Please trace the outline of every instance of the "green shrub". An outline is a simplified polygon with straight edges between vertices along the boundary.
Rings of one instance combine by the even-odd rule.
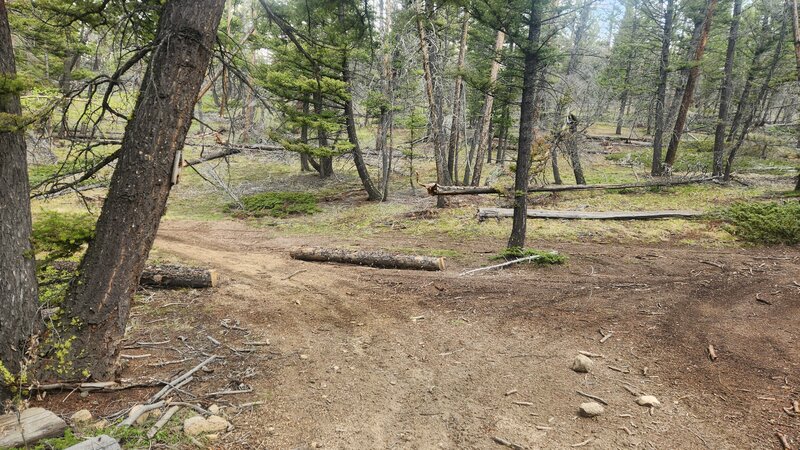
[[[525,257],[533,256],[537,256],[539,257],[528,262],[538,265],[556,265],[565,263],[567,259],[564,255],[554,252],[544,251],[532,249],[516,247],[511,247],[505,249],[499,254],[492,257],[493,260],[506,260],[508,261]]]
[[[43,259],[48,260],[60,259],[72,257],[80,251],[84,245],[94,238],[96,218],[90,214],[82,213],[60,213],[53,211],[48,211],[41,215],[33,224],[32,240],[35,252],[39,254],[45,254]]]
[[[751,243],[772,245],[777,244],[795,245],[800,243],[800,202],[776,203],[739,203],[733,205],[722,212],[722,217],[727,223],[726,230],[738,238]]]
[[[321,210],[317,207],[318,200],[313,194],[301,192],[266,192],[242,197],[241,202],[241,206],[237,204],[229,204],[227,208],[231,211],[239,211],[251,216],[258,217],[269,215],[275,217],[286,217],[290,215],[312,214]]]

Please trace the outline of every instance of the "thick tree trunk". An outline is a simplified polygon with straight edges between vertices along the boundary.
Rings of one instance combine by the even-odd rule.
[[[508,243],[508,247],[524,247],[525,243],[527,226],[527,204],[528,178],[531,161],[531,148],[533,144],[533,120],[534,116],[537,78],[540,62],[540,56],[538,51],[541,28],[541,17],[545,1],[539,0],[531,0],[528,22],[528,38],[522,50],[524,55],[523,84],[519,126],[519,141],[515,174],[514,197],[514,214],[511,234]]]
[[[569,124],[569,131],[565,139],[565,144],[572,163],[573,173],[576,180],[576,184],[585,186],[586,182],[579,156],[578,141],[577,119],[575,120],[571,120]]]
[[[733,69],[735,50],[738,34],[739,18],[741,14],[741,8],[742,0],[734,0],[733,12],[726,53],[726,57],[724,69],[724,77],[720,99],[718,118],[718,122],[715,130],[715,138],[713,150],[713,175],[717,176],[721,175],[723,171],[724,149],[725,132],[728,118],[728,108],[731,96],[733,84]]]
[[[380,268],[437,271],[445,269],[444,257],[435,257],[404,255],[394,255],[381,252],[358,251],[313,247],[301,247],[290,250],[290,256],[295,259],[317,262],[331,262],[360,265]]]
[[[797,81],[800,84],[800,20],[798,17],[798,0],[787,0],[787,3],[790,3],[793,33],[794,39],[793,38],[796,61]],[[800,148],[800,122],[797,126],[797,132],[798,145]],[[800,174],[798,174],[797,185],[796,183],[795,191],[800,191]]]
[[[457,72],[455,81],[452,119],[448,147],[448,170],[452,179],[457,181],[457,166],[456,162],[461,133],[461,121],[463,104],[462,99],[462,93],[464,86],[462,72],[463,74],[467,44],[469,17],[465,11],[461,32],[461,36],[457,64]]]
[[[717,4],[717,0],[709,0],[706,10],[704,22],[700,37],[697,43],[692,67],[690,71],[687,79],[673,132],[669,142],[662,174],[671,174],[672,168],[675,162],[679,143],[685,126],[695,89],[700,73],[700,63],[702,60],[706,45],[713,15]]]
[[[662,173],[662,143],[665,126],[664,121],[664,109],[666,97],[666,90],[668,74],[670,47],[672,32],[672,27],[674,16],[675,0],[667,0],[667,5],[664,17],[664,29],[662,37],[662,43],[659,67],[659,78],[656,95],[655,104],[655,127],[653,135],[653,153],[651,171],[651,175],[656,176]]]
[[[33,251],[31,243],[31,216],[28,179],[26,146],[22,126],[18,128],[14,123],[22,120],[19,93],[11,89],[0,91],[0,114],[7,116],[0,131],[0,366],[14,376],[18,375],[28,346],[28,340],[37,329],[37,284]],[[0,0],[0,78],[12,79],[17,75],[5,1]],[[2,374],[0,374],[0,414],[2,414],[10,392]]]
[[[353,147],[351,151],[356,168],[363,186],[368,195],[368,200],[373,201],[381,201],[383,198],[382,192],[374,184],[370,176],[360,148],[356,127],[353,105],[351,79],[348,58],[345,49],[342,59],[342,79],[349,94],[344,104],[344,110],[348,140]]]
[[[444,145],[440,105],[437,105],[437,98],[435,84],[437,83],[432,66],[428,37],[422,19],[423,12],[420,3],[421,0],[415,0],[415,12],[417,29],[419,36],[425,82],[425,89],[428,102],[430,132],[432,136],[437,174],[437,182],[452,184],[452,180],[449,172],[447,168],[447,156]],[[440,202],[438,206],[445,206]]]
[[[132,118],[126,128],[119,160],[112,177],[108,194],[97,224],[96,234],[81,264],[78,278],[70,287],[65,300],[65,321],[79,320],[70,356],[74,371],[98,379],[109,379],[113,376],[133,297],[163,214],[171,187],[171,174],[177,152],[181,150],[190,125],[195,100],[210,60],[218,26],[225,2],[221,0],[171,0],[163,8],[159,22],[155,48],[141,88]]]
[[[478,186],[482,175],[483,159],[484,152],[488,144],[490,138],[489,127],[493,111],[493,105],[495,88],[500,68],[500,57],[505,41],[505,33],[498,31],[496,37],[494,49],[493,59],[490,70],[489,83],[489,89],[484,98],[484,103],[481,113],[481,118],[479,123],[477,139],[473,139],[473,145],[476,149],[476,156],[474,169],[472,174],[471,185]]]

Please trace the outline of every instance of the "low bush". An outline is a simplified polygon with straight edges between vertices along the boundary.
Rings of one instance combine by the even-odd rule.
[[[726,230],[738,238],[749,243],[774,245],[779,244],[793,245],[800,244],[800,202],[790,201],[785,203],[741,203],[735,204],[722,211],[721,215],[723,220],[727,223]]]
[[[321,210],[317,207],[318,199],[313,194],[301,192],[267,192],[245,196],[241,198],[241,205],[237,204],[229,204],[228,207],[230,211],[241,213],[245,215],[256,217],[268,216],[279,217],[286,217],[292,215],[312,214]]]
[[[508,261],[531,256],[538,256],[537,258],[530,260],[530,263],[538,265],[553,265],[564,264],[567,260],[566,256],[555,252],[524,248],[516,247],[505,248],[500,254],[499,254],[491,258],[495,260],[506,260]]]
[[[32,236],[33,247],[40,259],[47,260],[64,259],[74,256],[82,249],[84,245],[94,238],[96,218],[90,214],[82,213],[61,213],[53,211],[48,211],[39,216],[33,223]]]

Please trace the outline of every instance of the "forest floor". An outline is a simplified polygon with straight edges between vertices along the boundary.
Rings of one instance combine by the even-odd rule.
[[[169,220],[162,225],[156,245],[156,257],[218,268],[222,278],[219,289],[143,292],[133,309],[128,343],[170,341],[166,344],[125,350],[125,354],[152,356],[128,360],[121,377],[132,382],[169,378],[195,365],[206,353],[226,357],[186,388],[205,404],[221,404],[236,429],[211,445],[216,448],[494,448],[494,436],[525,448],[563,448],[586,442],[584,448],[781,448],[776,433],[785,434],[795,446],[800,440],[800,419],[782,410],[800,397],[800,248],[707,249],[669,243],[627,245],[533,242],[537,248],[555,249],[569,256],[566,266],[523,266],[461,278],[462,269],[484,266],[505,242],[499,239],[461,241],[445,236],[421,244],[458,251],[445,272],[416,272],[303,262],[290,259],[288,249],[299,244],[376,248],[420,246],[419,239],[389,232],[367,238],[287,237],[237,221]],[[111,414],[148,397],[152,388],[107,394],[49,396],[43,404],[60,414],[87,408],[99,415]],[[606,413],[593,419],[577,416],[579,403],[587,401],[578,390],[607,400]],[[580,350],[599,354],[589,375],[573,372],[569,367]],[[663,407],[651,410],[637,405],[625,386],[634,391],[657,396]],[[253,388],[251,393],[212,399],[202,393],[230,389]],[[148,365],[187,357],[188,362],[157,368]],[[240,410],[235,405],[264,400],[264,405]],[[719,359],[711,362],[706,351],[713,344]],[[246,348],[249,341],[269,341],[269,345]],[[600,331],[613,334],[602,344]]]

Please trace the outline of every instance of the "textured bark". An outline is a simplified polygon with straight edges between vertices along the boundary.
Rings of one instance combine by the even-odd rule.
[[[70,287],[65,300],[66,319],[79,318],[81,325],[75,330],[77,338],[72,345],[73,368],[78,372],[85,370],[95,379],[109,379],[113,376],[133,297],[163,214],[171,187],[170,179],[175,154],[181,150],[190,125],[195,100],[208,65],[225,0],[172,0],[163,7],[156,36],[157,46],[152,55],[131,120],[126,127],[117,168],[113,173],[107,198],[97,224],[96,235],[81,264],[78,278]]]
[[[691,105],[695,89],[700,73],[700,63],[703,57],[714,12],[717,4],[717,0],[709,0],[706,10],[704,22],[700,37],[696,45],[695,53],[693,59],[693,65],[689,73],[684,90],[683,97],[681,101],[675,125],[669,142],[662,173],[670,174],[676,159],[678,147],[683,131],[685,127],[689,109]]]
[[[300,247],[292,250],[289,255],[295,259],[318,262],[331,262],[369,266],[378,268],[420,270],[437,271],[445,269],[444,257],[435,257],[404,255],[394,255],[381,252],[358,251],[313,247]]]
[[[431,56],[427,32],[422,21],[422,16],[423,12],[420,3],[421,0],[415,0],[416,15],[416,24],[419,37],[425,83],[425,90],[428,102],[429,112],[430,127],[433,143],[437,175],[437,182],[448,184],[452,184],[452,180],[449,172],[447,168],[447,157],[445,150],[443,139],[442,118],[440,107],[437,103],[437,98],[435,85],[437,81],[432,67]]]
[[[522,49],[524,54],[523,85],[519,125],[519,138],[515,176],[514,195],[514,214],[511,234],[508,243],[508,247],[524,247],[527,227],[527,197],[531,152],[534,134],[534,116],[536,92],[536,85],[540,61],[540,56],[538,51],[541,28],[541,17],[545,1],[539,0],[531,0],[528,21],[528,37],[527,41]]]
[[[33,251],[30,241],[31,223],[26,146],[22,130],[2,129],[0,133],[0,363],[13,375],[18,374],[27,346],[27,340],[37,328],[37,284]],[[5,2],[0,0],[0,77],[14,77],[16,73],[14,55]],[[19,94],[15,92],[0,92],[0,114],[22,118]],[[4,402],[10,395],[0,374],[0,413],[4,412]]]
[[[800,84],[800,20],[798,17],[798,0],[787,0],[791,9],[791,16],[793,32],[793,38],[796,62],[797,80]],[[797,126],[797,131],[798,146],[800,146],[800,123]],[[800,174],[798,174],[797,185],[796,183],[795,191],[800,191]]]
[[[662,43],[659,67],[659,83],[658,81],[655,103],[655,127],[653,135],[653,153],[651,171],[651,175],[656,176],[661,174],[662,170],[661,160],[662,156],[663,135],[665,127],[664,120],[664,109],[666,97],[666,87],[667,83],[672,26],[674,17],[675,0],[667,0],[667,5],[664,17],[664,28],[662,38]]]
[[[726,57],[724,69],[724,78],[720,98],[720,102],[718,116],[718,121],[715,131],[715,138],[713,150],[713,175],[718,176],[722,174],[723,168],[724,150],[725,132],[728,119],[728,108],[732,92],[733,83],[733,76],[732,76],[736,43],[738,35],[739,18],[741,14],[741,8],[742,0],[734,0],[732,20],[729,34],[726,52]]]
[[[300,153],[301,168],[301,172],[310,172],[312,169],[309,163],[309,156],[304,153]],[[300,139],[303,144],[308,144],[308,135],[309,127],[305,120],[301,126],[301,134]],[[303,114],[306,118],[308,115],[310,110],[308,101],[302,101],[302,108]]]
[[[478,129],[478,138],[473,140],[473,144],[476,149],[476,156],[474,169],[470,185],[479,186],[482,173],[484,151],[488,145],[490,137],[490,123],[493,111],[494,91],[498,76],[500,67],[499,57],[505,42],[505,34],[498,30],[494,48],[494,56],[490,70],[489,83],[489,89],[485,95],[484,102],[481,113],[481,119]]]
[[[63,436],[67,425],[65,421],[53,413],[43,408],[36,407],[23,410],[20,414],[8,414],[0,417],[0,448],[14,448],[21,447],[28,448],[43,439]]]
[[[448,148],[448,170],[452,180],[458,180],[456,163],[458,148],[460,143],[462,110],[463,110],[462,94],[464,87],[462,74],[464,66],[467,44],[469,16],[464,12],[457,64],[457,72],[455,82],[452,118]]]
[[[351,78],[348,59],[345,52],[342,59],[342,80],[345,84],[349,94],[344,104],[344,111],[346,122],[346,130],[349,142],[353,147],[351,151],[358,174],[364,188],[368,195],[368,200],[373,201],[381,201],[383,197],[382,193],[373,182],[370,176],[362,154],[357,134],[352,97],[351,86]]]
[[[564,140],[568,155],[569,155],[572,163],[573,173],[576,180],[576,184],[585,186],[586,182],[579,156],[578,139],[577,120],[572,120],[569,124],[569,131]]]

